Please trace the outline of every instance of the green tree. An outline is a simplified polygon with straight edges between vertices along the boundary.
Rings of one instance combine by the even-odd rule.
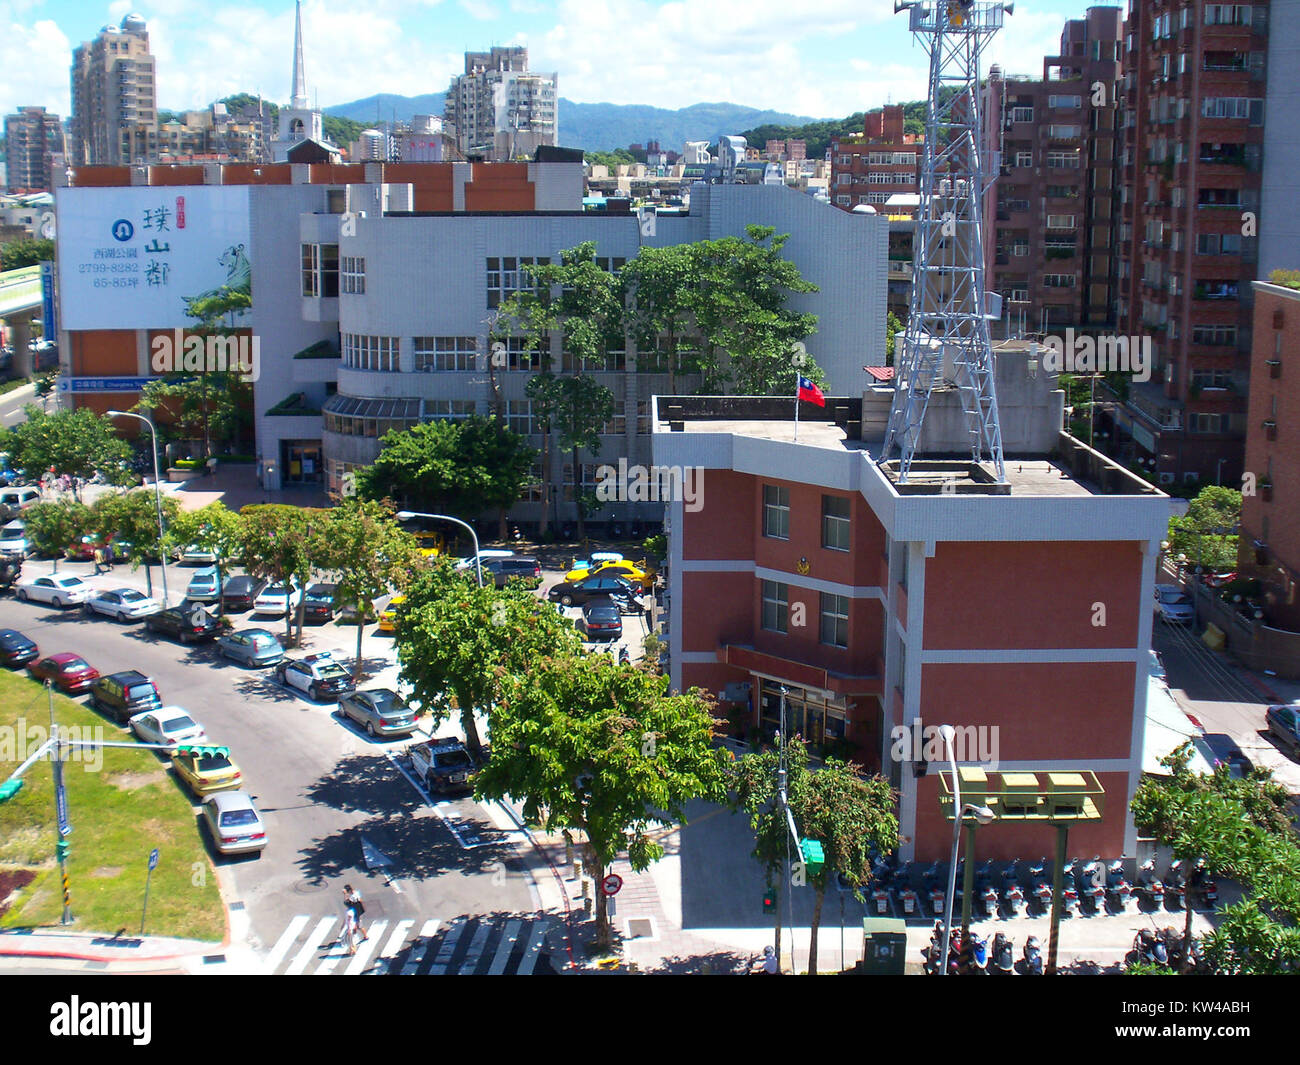
[[[542,423],[548,436],[554,431],[560,448],[570,453],[573,468],[574,498],[577,509],[579,539],[586,540],[585,520],[593,501],[584,493],[581,475],[581,453],[584,449],[597,456],[601,447],[600,432],[614,414],[615,406],[613,394],[592,377],[582,374],[557,376],[546,370],[535,375],[527,382],[526,391],[532,403],[534,416]]]
[[[245,526],[240,514],[232,510],[218,500],[195,510],[182,512],[169,526],[171,542],[179,546],[196,545],[207,549],[215,553],[218,587],[224,590],[228,566],[242,562]],[[219,596],[218,605],[219,613],[224,602]]]
[[[1243,495],[1234,489],[1217,486],[1206,486],[1190,503],[1184,516],[1171,518],[1169,525],[1169,554],[1175,557],[1182,556],[1189,564],[1211,570],[1235,567],[1238,556],[1238,533]]]
[[[270,581],[274,585],[289,585],[291,580],[304,590],[310,582],[313,568],[314,529],[322,527],[327,519],[327,511],[280,504],[260,504],[243,507],[240,513],[244,528],[244,564],[249,574]],[[286,610],[286,646],[297,646],[293,634],[293,610]],[[304,603],[299,603],[297,625],[299,641],[302,636]]]
[[[527,673],[508,676],[492,718],[492,757],[474,779],[476,793],[480,798],[522,800],[524,817],[551,830],[585,833],[589,867],[598,885],[615,858],[625,850],[633,870],[642,871],[664,854],[650,832],[657,823],[685,821],[684,806],[693,799],[722,800],[725,794],[725,753],[711,744],[713,721],[710,705],[698,690],[669,696],[667,679],[630,666],[620,666],[602,654],[578,658],[542,657]],[[596,932],[598,945],[609,944],[608,901],[597,891]]]
[[[15,240],[0,246],[0,270],[7,271],[35,265],[45,261],[54,261],[56,248],[54,240],[42,238]]]
[[[505,678],[511,675],[526,676],[537,663],[553,654],[575,656],[581,645],[574,626],[524,588],[511,584],[499,590],[491,585],[479,589],[472,571],[454,571],[443,561],[411,581],[395,636],[402,681],[412,686],[414,698],[435,716],[436,727],[449,713],[449,695],[454,697],[469,746],[476,751],[482,749],[474,714],[491,716]]]
[[[21,512],[27,538],[34,552],[44,556],[62,557],[68,547],[82,536],[94,531],[94,521],[91,508],[78,501],[65,499],[38,503]]]
[[[809,771],[806,744],[797,736],[786,742],[787,799],[801,838],[821,842],[826,863],[818,873],[805,870],[778,802],[779,751],[771,749],[737,759],[730,770],[735,807],[749,812],[755,836],[754,855],[764,867],[769,889],[773,888],[787,854],[793,852],[797,864],[795,881],[809,883],[816,893],[810,935],[809,974],[817,974],[817,941],[826,890],[838,874],[857,889],[871,877],[871,852],[888,853],[898,848],[899,828],[895,812],[897,796],[883,776],[863,777],[855,765],[831,758],[816,772]],[[780,908],[778,904],[774,934],[780,951]]]
[[[111,484],[125,485],[134,479],[128,464],[132,456],[131,446],[117,434],[111,422],[87,408],[57,411],[49,415],[33,403],[23,408],[26,419],[13,428],[14,465],[38,475],[52,467],[58,473],[85,480],[100,471]]]
[[[886,337],[886,366],[895,366],[896,340],[897,334],[904,331],[902,324],[895,314],[891,311],[887,314]]]
[[[312,555],[318,568],[331,573],[336,578],[335,602],[340,605],[355,605],[362,620],[373,601],[393,588],[402,588],[424,566],[417,542],[395,522],[390,509],[372,501],[349,496],[324,514],[324,521],[313,530]],[[364,622],[357,623],[357,648],[352,678],[359,684],[362,676]]]
[[[140,489],[122,492],[105,493],[96,500],[93,507],[95,532],[118,541],[127,541],[133,546],[129,559],[132,569],[137,569],[142,563],[145,567],[148,591],[152,596],[152,564],[165,558],[170,542],[170,536],[164,541],[160,534],[158,518],[158,499],[152,489]],[[170,495],[162,495],[161,499],[164,528],[169,533],[181,512],[178,502]]]
[[[695,302],[698,274],[696,245],[674,245],[665,247],[643,247],[621,272],[626,301],[628,329],[636,342],[639,353],[648,359],[650,353],[665,347],[670,393],[677,393],[677,378],[680,373],[698,373],[704,370],[695,324]]]

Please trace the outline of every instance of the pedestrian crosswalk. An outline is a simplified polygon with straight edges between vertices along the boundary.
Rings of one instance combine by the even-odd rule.
[[[322,917],[295,914],[263,960],[263,972],[278,975],[521,975],[554,972],[546,942],[552,919],[532,917],[458,917],[446,923],[436,919],[375,920],[367,926],[368,938],[358,943],[356,953],[350,955],[343,937],[343,919],[335,915]]]

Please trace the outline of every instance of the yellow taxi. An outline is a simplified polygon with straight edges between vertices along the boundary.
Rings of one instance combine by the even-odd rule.
[[[406,601],[406,596],[401,593],[392,597],[387,607],[380,613],[378,623],[378,631],[395,632],[398,607]]]
[[[228,748],[207,746],[191,746],[181,745],[172,756],[172,765],[176,774],[193,794],[200,797],[220,791],[240,788],[242,781],[242,774],[236,764],[230,759]]]
[[[589,561],[575,559],[574,568],[567,572],[564,577],[565,582],[581,581],[592,575],[621,576],[647,590],[653,586],[654,577],[646,568],[645,560],[635,563],[621,558],[615,559],[601,559],[597,554]]]
[[[445,553],[445,539],[442,533],[434,531],[421,531],[412,534],[419,546],[419,553],[425,557],[439,557]]]

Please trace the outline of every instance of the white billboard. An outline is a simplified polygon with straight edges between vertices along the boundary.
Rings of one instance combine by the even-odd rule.
[[[224,287],[251,294],[251,266],[249,256],[249,191],[247,187],[172,186],[168,187],[59,188],[56,193],[60,320],[65,330],[177,328],[195,324],[195,318],[187,313],[195,301],[214,294]]]

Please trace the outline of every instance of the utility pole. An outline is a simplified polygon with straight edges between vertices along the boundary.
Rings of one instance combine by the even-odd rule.
[[[70,906],[70,887],[66,864],[69,847],[66,837],[71,833],[71,827],[68,815],[66,791],[63,780],[63,761],[54,711],[52,681],[46,680],[50,722],[50,737],[53,744],[52,770],[55,787],[55,798],[58,839],[56,843],[56,856],[59,863],[63,902],[61,924],[71,924],[73,919]]]

